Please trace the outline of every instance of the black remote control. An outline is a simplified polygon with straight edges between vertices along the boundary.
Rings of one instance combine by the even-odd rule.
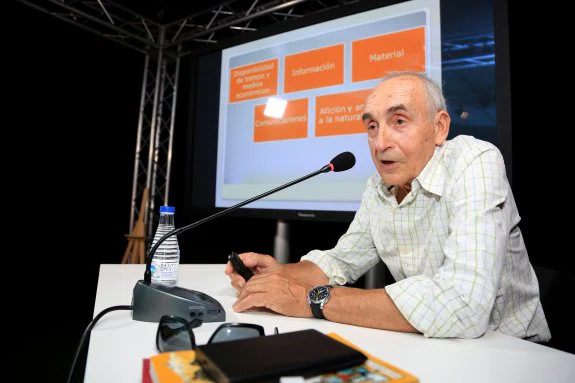
[[[238,254],[232,251],[228,256],[228,258],[234,270],[244,278],[246,282],[253,276],[253,272],[247,267],[244,264]]]

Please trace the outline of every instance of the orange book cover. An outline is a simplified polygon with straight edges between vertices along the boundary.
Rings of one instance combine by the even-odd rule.
[[[150,357],[150,364],[149,371],[153,383],[213,383],[214,381],[209,378],[195,361],[195,351],[191,350],[183,350],[156,354]]]

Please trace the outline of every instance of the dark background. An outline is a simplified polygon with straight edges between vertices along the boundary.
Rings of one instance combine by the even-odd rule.
[[[28,331],[33,341],[20,343],[26,348],[33,346],[42,350],[34,372],[53,381],[64,381],[81,336],[92,317],[100,263],[120,263],[128,242],[130,205],[138,113],[144,61],[141,54],[34,10],[20,3],[10,5],[8,14],[14,24],[4,39],[4,101],[4,165],[4,224],[11,228],[4,237],[5,285],[16,290],[7,289],[8,303],[3,310],[13,316],[21,316],[34,325]],[[570,239],[572,211],[569,183],[573,161],[567,158],[571,148],[572,108],[559,94],[569,94],[570,65],[563,56],[566,52],[564,28],[558,12],[547,4],[528,6],[510,0],[509,15],[513,141],[513,189],[522,219],[520,225],[533,263],[554,269],[575,271]],[[272,253],[276,221],[263,219],[226,218],[195,229],[196,249],[187,263],[222,263],[226,254],[214,254],[211,250],[213,242],[227,241],[238,252],[249,250]],[[291,225],[291,254],[299,256],[313,248],[330,248],[348,224],[299,222]],[[175,165],[174,174],[181,170]]]

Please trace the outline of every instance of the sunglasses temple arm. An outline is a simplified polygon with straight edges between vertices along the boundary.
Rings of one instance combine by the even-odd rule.
[[[190,331],[191,348],[193,350],[197,349],[196,348],[196,345],[195,336],[193,332],[194,331]]]

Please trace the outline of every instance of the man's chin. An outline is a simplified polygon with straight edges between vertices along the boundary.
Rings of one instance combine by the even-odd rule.
[[[400,179],[395,174],[387,172],[382,172],[380,169],[379,174],[385,184],[389,186],[397,186],[401,184]]]

